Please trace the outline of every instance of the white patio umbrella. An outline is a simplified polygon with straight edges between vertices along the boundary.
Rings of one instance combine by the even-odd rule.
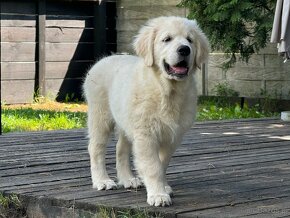
[[[277,0],[275,13],[272,32],[271,38],[271,42],[276,43],[278,43],[277,48],[278,48],[278,52],[284,57],[285,61],[285,62],[290,59],[290,0]]]

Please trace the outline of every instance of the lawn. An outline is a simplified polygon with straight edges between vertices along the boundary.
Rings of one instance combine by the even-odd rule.
[[[82,128],[86,126],[86,115],[87,107],[85,104],[67,103],[60,103],[52,101],[44,101],[44,102],[22,105],[4,105],[2,109],[2,132],[6,133],[9,132],[32,131],[52,130],[67,129]]]
[[[261,118],[278,116],[278,112],[273,112],[264,108],[264,107],[258,104],[255,105],[250,107],[246,104],[243,105],[243,108],[241,108],[240,104],[236,103],[216,102],[217,101],[208,100],[199,102],[198,108],[197,121],[220,120],[236,119],[255,118]]]
[[[42,101],[34,104],[18,105],[3,105],[2,112],[2,131],[5,133],[10,132],[31,131],[54,130],[65,129],[82,128],[86,126],[86,117],[87,106],[82,103],[62,103],[51,101]],[[218,120],[249,118],[259,118],[276,116],[279,114],[263,110],[257,105],[248,108],[247,103],[243,109],[236,103],[228,103],[225,101],[222,102],[214,100],[203,100],[199,102],[198,108],[197,121]]]

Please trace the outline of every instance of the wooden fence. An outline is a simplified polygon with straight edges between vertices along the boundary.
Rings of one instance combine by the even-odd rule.
[[[82,79],[87,70],[99,56],[116,51],[116,35],[115,24],[116,7],[114,1],[108,1],[100,3],[97,1],[58,1],[40,0],[36,1],[30,0],[25,1],[13,0],[1,0],[1,96],[2,101],[8,103],[27,103],[32,101],[36,93],[61,100],[67,97],[72,98],[81,98],[81,87]]]
[[[131,42],[139,29],[148,19],[164,15],[187,16],[188,12],[185,8],[175,7],[181,0],[116,0],[103,0],[100,6],[98,1],[83,1],[77,0],[73,1],[31,0],[22,1],[18,0],[1,0],[1,41],[2,100],[8,103],[32,102],[34,92],[63,99],[67,96],[79,98],[81,94],[80,87],[82,79],[86,71],[96,58],[111,51],[133,53]],[[283,61],[277,54],[276,45],[270,45],[258,54],[253,55],[248,64],[239,62],[226,73],[220,68],[220,64],[225,61],[224,54],[218,53],[211,53],[209,61],[203,69],[203,73],[196,73],[199,95],[216,95],[216,85],[228,84],[235,90],[239,92],[241,97],[261,98],[268,97],[279,99],[290,99],[290,72],[289,63],[283,65]]]

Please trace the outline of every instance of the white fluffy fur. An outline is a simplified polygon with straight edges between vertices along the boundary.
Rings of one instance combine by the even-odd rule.
[[[118,180],[119,184],[127,188],[134,188],[141,185],[141,180],[145,184],[147,192],[147,201],[150,205],[161,206],[171,205],[170,195],[172,191],[165,178],[167,166],[174,151],[181,141],[184,133],[191,127],[196,111],[196,91],[193,74],[197,68],[208,58],[209,47],[207,39],[195,22],[185,18],[173,17],[160,17],[148,21],[146,25],[142,27],[134,42],[134,48],[138,56],[124,55],[116,55],[104,58],[94,65],[88,73],[84,85],[84,92],[89,107],[88,112],[89,150],[91,166],[91,171],[93,186],[99,190],[106,189],[112,189],[117,187],[114,181],[110,179],[106,171],[105,162],[105,150],[109,135],[115,125],[118,130],[119,139],[117,145],[116,163]],[[182,45],[189,46],[190,54],[186,59],[189,69],[188,77],[178,78],[166,73],[163,61],[167,62],[171,67],[182,59],[176,50]],[[135,165],[137,169],[139,177],[135,177],[131,171],[129,159],[130,152],[133,152]],[[168,35],[172,39],[168,42],[163,41]]]

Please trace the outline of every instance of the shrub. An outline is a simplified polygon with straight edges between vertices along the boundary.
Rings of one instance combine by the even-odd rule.
[[[235,63],[237,59],[235,53],[239,53],[241,60],[247,62],[252,54],[259,51],[260,49],[265,47],[269,37],[269,33],[272,27],[274,11],[276,0],[182,0],[179,6],[186,7],[189,9],[189,13],[188,18],[192,19],[196,19],[209,38],[213,50],[222,50],[229,59],[223,64],[222,68],[227,69]]]
[[[225,83],[219,83],[215,86],[213,91],[215,92],[217,96],[232,97],[238,97],[239,95],[239,93],[233,89],[231,85],[227,82],[223,82]]]

